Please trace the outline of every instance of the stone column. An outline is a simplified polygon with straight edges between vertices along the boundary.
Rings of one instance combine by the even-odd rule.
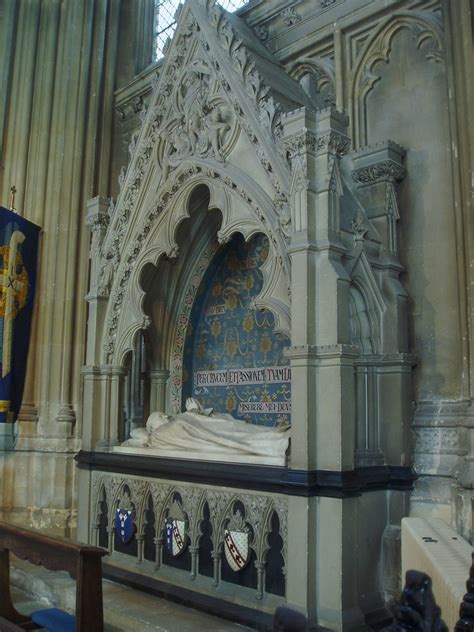
[[[150,379],[151,383],[150,396],[150,412],[159,411],[166,411],[166,391],[169,375],[169,371],[164,369],[150,370]]]
[[[352,369],[354,350],[349,345],[349,279],[341,261],[345,249],[340,239],[339,215],[340,177],[338,164],[341,153],[349,147],[346,133],[347,119],[333,108],[329,108],[314,115],[301,109],[287,115],[284,120],[284,141],[290,157],[293,176],[292,200],[292,240],[289,248],[292,264],[292,346],[288,351],[292,369],[292,396],[293,414],[298,423],[292,438],[292,468],[349,469],[353,468],[353,417],[352,402],[353,386]],[[325,398],[318,396],[324,392]]]
[[[456,219],[456,249],[458,274],[459,304],[466,307],[460,310],[461,337],[459,346],[463,362],[462,380],[463,384],[462,400],[455,402],[440,402],[440,413],[435,416],[438,427],[438,432],[452,437],[457,430],[456,442],[442,443],[445,452],[442,459],[446,465],[456,452],[462,459],[451,471],[457,478],[456,497],[453,515],[453,526],[472,542],[474,538],[474,235],[472,185],[472,165],[474,161],[474,149],[471,136],[465,133],[472,123],[474,113],[472,99],[472,66],[470,56],[473,39],[471,16],[472,4],[465,0],[455,3],[443,0],[442,7],[446,22],[447,58],[447,67],[449,94],[453,96],[449,101],[450,126],[452,131],[452,158],[457,176],[455,184],[455,203],[452,209]],[[451,448],[451,455],[446,454],[446,448]],[[462,458],[467,447],[468,455]]]
[[[19,436],[11,482],[1,502],[6,512],[24,511],[31,525],[37,519],[42,527],[69,529],[75,491],[73,453],[79,449],[80,429],[76,421],[80,384],[80,368],[84,361],[86,307],[83,298],[87,288],[88,266],[88,238],[83,219],[85,200],[97,191],[108,195],[111,135],[120,7],[120,0],[69,2],[58,0],[4,0],[0,25],[0,54],[2,58],[0,108],[1,163],[0,168],[0,201],[7,206],[10,186],[16,184],[16,209],[43,228],[40,250],[36,300],[23,403],[19,418]],[[11,478],[5,461],[0,476],[5,481]],[[24,485],[26,481],[41,480],[41,486]],[[26,486],[29,490],[25,499],[22,491]]]
[[[130,430],[143,425],[144,421],[144,386],[142,378],[143,355],[141,332],[139,332],[136,337],[134,349],[132,356],[132,363],[130,369],[130,378],[129,382],[130,392],[130,415],[129,420]]]
[[[286,115],[283,120],[284,134],[283,138],[292,169],[292,186],[290,197],[292,236],[289,248],[292,271],[292,345],[287,351],[292,370],[292,436],[291,469],[334,471],[336,477],[354,468],[354,362],[359,350],[350,345],[349,318],[349,277],[342,263],[345,248],[340,237],[340,198],[342,191],[339,158],[350,144],[346,134],[347,119],[332,107],[314,114],[301,109]],[[297,529],[293,521],[289,531],[287,579],[288,603],[305,613],[313,624],[327,625],[332,629],[365,629],[357,595],[356,582],[348,583],[343,579],[351,564],[347,551],[344,527],[347,521],[346,501],[332,498],[312,498],[303,503],[301,499],[289,498],[289,513],[299,516]],[[308,577],[304,588],[298,579],[301,575]]]

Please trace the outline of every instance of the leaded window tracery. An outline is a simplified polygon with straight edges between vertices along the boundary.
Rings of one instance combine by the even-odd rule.
[[[154,13],[153,18],[154,24],[153,53],[153,61],[158,61],[164,57],[164,52],[166,41],[173,35],[176,25],[175,15],[179,5],[182,4],[182,0],[154,0]],[[220,0],[219,4],[226,10],[232,12],[247,4],[251,0]]]

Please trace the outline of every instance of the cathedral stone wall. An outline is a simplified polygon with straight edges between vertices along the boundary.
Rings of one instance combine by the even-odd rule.
[[[420,477],[413,499],[413,512],[434,512],[451,521],[452,486],[461,474],[465,486],[471,480],[470,465],[463,460],[470,452],[470,427],[472,423],[472,350],[468,261],[472,258],[470,228],[469,141],[467,131],[470,119],[464,47],[470,40],[470,29],[461,17],[469,3],[431,1],[399,2],[387,8],[383,3],[348,0],[289,3],[276,0],[263,3],[251,2],[239,12],[263,43],[322,105],[333,102],[350,116],[349,134],[355,149],[365,144],[373,145],[389,137],[407,150],[405,164],[408,174],[399,188],[403,220],[400,224],[400,258],[405,270],[402,280],[410,298],[408,321],[410,350],[417,354],[413,400],[414,427],[413,446],[416,468]],[[135,83],[116,92],[120,115],[116,120],[116,134],[125,148],[140,123],[140,113],[150,95],[152,80],[160,71],[160,64],[145,71]],[[117,175],[123,163],[119,158],[113,167]]]
[[[321,620],[332,622],[345,608],[370,613],[398,589],[399,518],[405,514],[442,517],[469,539],[473,528],[474,454],[472,276],[472,81],[470,65],[472,38],[469,0],[252,0],[237,12],[249,30],[240,25],[238,37],[249,57],[235,55],[233,65],[248,73],[245,89],[231,90],[216,59],[196,73],[201,82],[215,72],[219,80],[205,84],[217,116],[201,155],[175,135],[154,154],[139,140],[167,61],[150,64],[152,1],[100,0],[93,2],[6,0],[0,9],[0,203],[8,205],[10,186],[17,187],[16,209],[43,228],[37,296],[24,400],[19,420],[17,450],[0,455],[0,511],[3,516],[66,534],[76,531],[77,473],[73,459],[78,450],[106,449],[123,434],[120,394],[131,370],[128,364],[137,331],[147,331],[143,344],[155,350],[149,380],[151,408],[170,408],[182,399],[182,373],[169,359],[177,331],[158,308],[140,323],[142,299],[160,306],[170,297],[159,288],[177,287],[171,312],[177,315],[191,289],[191,267],[199,268],[200,280],[213,254],[211,236],[226,244],[238,223],[246,239],[266,226],[272,238],[274,297],[268,289],[260,307],[275,306],[276,329],[292,337],[287,359],[291,365],[294,420],[292,461],[299,469],[350,472],[358,468],[414,465],[419,477],[409,499],[402,480],[395,481],[396,494],[356,483],[363,498],[290,497],[287,512],[304,516],[288,542],[287,599],[304,610],[314,600]],[[116,242],[128,245],[126,194],[135,201],[141,189],[142,223],[135,258],[151,227],[144,214],[173,207],[177,219],[155,235],[163,250],[138,260],[144,276],[136,280],[131,263],[120,288],[109,225],[114,222]],[[258,52],[275,100],[284,110],[279,129],[269,100],[254,129],[238,107],[256,89],[253,61]],[[176,237],[190,207],[187,196],[202,184],[209,187],[210,208],[223,210],[222,221],[201,219],[180,239]],[[180,171],[157,202],[152,178],[142,186],[143,159],[161,172]],[[337,556],[345,580],[334,594],[315,580]],[[349,547],[359,543],[360,566],[378,570],[364,578],[351,575]],[[194,97],[192,71],[174,108],[181,117]],[[105,311],[111,289],[129,319]],[[92,520],[88,500],[81,534],[89,538]],[[109,326],[108,338],[85,333],[87,320],[95,333]],[[300,569],[309,579],[304,592],[296,589]],[[91,486],[83,475],[80,494],[89,499]],[[315,427],[311,417],[340,421]],[[324,386],[317,394],[302,375]],[[321,235],[331,254],[323,263]],[[113,219],[117,199],[123,223]],[[337,545],[325,547],[325,539],[335,534]],[[100,259],[104,239],[111,257]],[[294,238],[303,225],[308,240]],[[230,154],[236,171],[225,173]],[[250,178],[232,178],[241,168]],[[122,347],[108,354],[117,338]],[[291,279],[293,304],[286,295]],[[246,127],[239,137],[237,119]],[[97,387],[105,383],[109,399]],[[193,165],[178,171],[192,157]],[[370,527],[373,539],[363,536]]]
[[[116,55],[119,23],[118,2],[71,3],[60,0],[32,2],[8,0],[0,6],[1,71],[0,124],[0,193],[2,206],[9,206],[11,186],[17,187],[15,209],[42,228],[36,301],[23,405],[19,418],[17,451],[1,455],[0,509],[3,515],[62,533],[75,529],[76,500],[74,455],[81,446],[80,396],[80,368],[84,358],[86,313],[83,297],[87,290],[88,262],[88,238],[84,222],[85,202],[96,191],[108,192]]]

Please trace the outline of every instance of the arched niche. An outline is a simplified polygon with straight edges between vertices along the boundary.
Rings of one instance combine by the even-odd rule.
[[[183,357],[183,378],[181,404],[183,408],[187,397],[193,396],[199,400],[203,406],[213,408],[220,413],[227,413],[246,422],[272,426],[289,422],[291,417],[290,390],[291,382],[289,364],[284,355],[284,348],[290,344],[289,338],[275,331],[275,318],[269,310],[256,308],[255,303],[263,288],[264,280],[262,269],[269,255],[269,240],[262,232],[246,240],[237,232],[230,241],[216,252],[198,288],[187,326]]]
[[[145,338],[147,342],[147,364],[150,387],[149,410],[164,410],[175,414],[184,408],[182,389],[186,371],[184,354],[186,341],[199,314],[200,307],[215,274],[222,271],[222,265],[232,253],[237,259],[245,254],[246,279],[253,284],[245,296],[245,305],[238,310],[246,312],[239,322],[241,334],[257,348],[243,361],[229,364],[229,369],[250,369],[263,371],[256,385],[254,376],[249,382],[245,400],[239,389],[240,398],[234,407],[218,405],[214,398],[211,402],[203,401],[221,412],[228,412],[246,421],[272,425],[290,422],[290,380],[288,363],[283,354],[283,348],[289,345],[289,338],[279,330],[280,320],[264,306],[267,300],[271,302],[274,290],[275,267],[278,263],[275,247],[258,223],[247,222],[247,230],[240,232],[237,223],[227,222],[230,210],[224,206],[222,212],[213,201],[210,190],[205,184],[197,184],[185,199],[186,207],[180,211],[180,220],[174,222],[172,231],[165,230],[175,247],[172,253],[162,250],[155,264],[148,261],[141,266],[139,274],[139,292],[134,294],[141,296],[141,310],[147,323]],[[237,271],[234,285],[243,284],[241,271]],[[248,404],[246,413],[237,411],[241,402]],[[238,337],[234,325],[232,347]],[[258,329],[261,335],[258,339],[250,333]],[[264,255],[256,260],[255,253],[256,249]],[[187,395],[196,395],[191,388],[186,391]],[[130,351],[121,356],[126,359]],[[211,367],[199,367],[205,371]]]
[[[378,338],[379,325],[375,309],[370,309],[366,294],[360,285],[353,281],[349,288],[349,302],[351,343],[358,348],[360,354],[354,364],[355,418],[355,462],[358,466],[381,465],[384,461],[384,456],[380,449],[380,390],[379,383],[380,357],[378,353],[380,346]]]
[[[141,269],[140,284],[143,295],[142,308],[148,320],[147,337],[150,353],[149,362],[150,372],[150,410],[163,410],[178,412],[177,408],[173,406],[173,397],[171,383],[177,367],[181,365],[181,361],[176,361],[177,345],[182,337],[182,330],[185,306],[190,309],[194,296],[193,288],[197,289],[204,273],[213,255],[219,247],[217,234],[222,224],[222,214],[217,210],[209,210],[209,191],[206,186],[202,185],[195,188],[188,199],[187,213],[176,226],[173,236],[176,247],[176,255],[170,256],[163,253],[155,266],[149,262]]]
[[[257,188],[237,186],[231,177],[220,178],[216,168],[206,173],[196,166],[182,169],[181,174],[159,204],[143,212],[145,218],[124,241],[118,267],[112,274],[106,288],[94,286],[99,292],[105,292],[96,305],[94,293],[91,299],[96,318],[89,330],[91,337],[89,349],[100,358],[98,364],[85,369],[89,407],[90,444],[102,449],[123,441],[126,429],[124,420],[125,390],[129,367],[126,360],[134,350],[138,333],[145,332],[150,411],[161,410],[173,414],[182,411],[183,352],[190,314],[203,277],[217,251],[239,233],[248,241],[261,232],[268,238],[269,255],[261,267],[263,282],[261,292],[254,299],[256,309],[268,309],[275,318],[275,332],[288,333],[290,328],[290,296],[288,256],[283,238],[275,229],[272,217],[275,211],[270,198]],[[101,419],[98,425],[92,423],[92,417]],[[257,203],[249,196],[255,194]]]
[[[118,435],[126,439],[129,437],[131,430],[144,424],[150,412],[150,351],[151,347],[149,341],[148,332],[140,330],[136,334],[133,349],[126,354],[124,365],[127,370],[124,387],[123,426]]]
[[[136,330],[150,325],[150,317],[146,307],[148,286],[143,280],[149,274],[144,272],[149,263],[154,268],[160,268],[165,262],[182,268],[184,260],[193,262],[190,271],[200,266],[199,258],[210,244],[209,232],[217,245],[227,243],[236,232],[242,233],[247,239],[258,232],[263,232],[269,237],[271,254],[262,268],[265,283],[255,303],[261,308],[267,308],[274,314],[277,330],[285,334],[290,332],[290,290],[289,263],[285,241],[274,225],[275,207],[270,198],[260,190],[254,191],[259,204],[255,203],[245,190],[228,177],[223,181],[214,170],[208,179],[197,167],[190,170],[182,169],[183,181],[173,189],[160,213],[151,210],[146,220],[138,229],[133,240],[123,250],[127,252],[114,277],[101,334],[102,340],[101,348],[105,364],[123,365],[123,360],[132,343]],[[184,286],[184,282],[179,284],[179,291],[174,295],[175,303],[183,298],[180,293]],[[209,229],[199,242],[198,225],[202,225],[203,233]],[[220,226],[215,232],[216,224],[212,216],[219,216]],[[187,229],[188,235],[180,241],[179,236],[185,234]],[[198,203],[198,208],[193,210],[194,203]]]
[[[364,355],[375,353],[375,343],[373,336],[370,316],[366,301],[363,294],[354,282],[350,286],[349,303],[350,319],[351,343],[358,346]]]

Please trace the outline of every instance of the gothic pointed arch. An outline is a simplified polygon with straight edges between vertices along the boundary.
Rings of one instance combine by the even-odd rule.
[[[149,263],[156,265],[160,257],[170,261],[180,256],[175,237],[177,227],[189,215],[187,199],[193,186],[206,183],[210,192],[209,208],[220,208],[223,221],[217,232],[219,241],[227,241],[238,228],[246,236],[254,232],[262,232],[270,239],[271,255],[264,269],[265,283],[256,305],[273,311],[279,330],[288,332],[290,308],[289,285],[289,260],[286,250],[291,228],[286,210],[290,178],[290,171],[284,152],[278,151],[282,112],[310,103],[304,91],[272,58],[272,72],[268,72],[269,54],[257,39],[248,47],[248,34],[242,24],[213,3],[201,1],[186,4],[181,12],[174,37],[141,127],[130,148],[131,158],[116,205],[109,209],[109,224],[100,250],[96,283],[108,299],[102,334],[102,361],[120,364],[136,332],[149,326],[151,320],[144,310],[145,294],[140,284],[143,266]]]
[[[331,58],[313,57],[304,57],[286,67],[291,77],[298,81],[316,107],[324,107],[335,103],[335,69],[334,62]]]
[[[368,95],[380,78],[376,70],[377,63],[389,63],[393,38],[401,29],[409,29],[419,49],[424,51],[427,59],[436,62],[441,62],[444,58],[444,37],[441,24],[434,13],[427,11],[410,11],[402,10],[385,17],[364,44],[357,58],[352,71],[349,96],[354,147],[358,149],[367,143],[367,136],[365,114],[366,102]]]

